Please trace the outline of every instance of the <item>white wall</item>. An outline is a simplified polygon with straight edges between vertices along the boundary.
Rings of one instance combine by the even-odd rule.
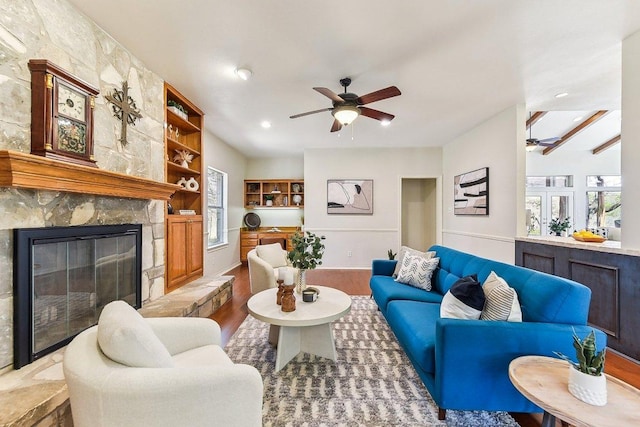
[[[398,250],[400,243],[400,217],[401,177],[422,178],[440,178],[442,173],[442,148],[343,148],[337,156],[336,149],[305,149],[304,162],[305,194],[305,229],[326,236],[325,244],[326,248],[322,268],[370,268],[372,258],[386,258],[388,249]],[[373,215],[327,215],[327,179],[373,179]],[[350,250],[353,256],[348,256]]]
[[[517,105],[507,109],[477,126],[444,146],[443,151],[443,211],[442,240],[444,245],[492,259],[513,263],[515,249],[514,236],[525,234],[524,193],[525,163],[525,110],[523,105]],[[453,181],[455,175],[478,169],[489,166],[489,216],[469,216],[453,215]]]
[[[622,123],[621,164],[623,188],[622,197],[622,247],[640,249],[640,198],[640,147],[638,143],[640,139],[640,94],[640,38],[640,31],[624,40],[622,44]]]
[[[207,167],[212,167],[228,174],[228,245],[211,250],[207,249],[208,231],[206,213],[206,183],[203,195],[205,206],[205,234],[204,238],[205,244],[205,254],[204,273],[208,275],[216,275],[221,274],[236,266],[240,263],[240,244],[239,233],[244,213],[244,178],[247,167],[246,158],[239,152],[208,131],[203,134],[204,144],[204,157],[205,161],[203,182],[207,182],[206,177]]]
[[[621,169],[620,150],[610,149],[594,156],[590,150],[584,151],[572,151],[559,148],[549,155],[543,156],[541,151],[530,152],[526,154],[526,176],[535,176],[573,175],[573,188],[531,188],[530,191],[569,191],[574,193],[574,211],[571,215],[571,230],[585,228],[586,224],[587,189],[586,180],[586,175],[621,175]]]

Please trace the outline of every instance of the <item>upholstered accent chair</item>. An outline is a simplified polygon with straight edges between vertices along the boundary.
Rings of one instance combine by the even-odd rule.
[[[279,268],[284,267],[292,268],[295,281],[298,270],[292,267],[287,257],[287,251],[283,249],[279,243],[272,244],[260,245],[248,252],[247,257],[250,280],[251,293],[254,294],[266,289],[277,287],[277,283]]]
[[[221,334],[219,325],[214,320],[203,318],[144,318],[128,304],[122,301],[114,301],[103,308],[98,324],[80,333],[67,347],[64,355],[63,368],[68,387],[74,426],[125,426],[129,425],[178,426],[218,425],[231,426],[262,426],[263,385],[261,375],[253,366],[232,363],[221,347]]]

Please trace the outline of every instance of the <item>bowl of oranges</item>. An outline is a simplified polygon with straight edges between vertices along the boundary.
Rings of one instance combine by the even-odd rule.
[[[572,235],[573,239],[584,242],[589,242],[602,243],[607,239],[586,229],[582,229],[582,230],[574,232]]]

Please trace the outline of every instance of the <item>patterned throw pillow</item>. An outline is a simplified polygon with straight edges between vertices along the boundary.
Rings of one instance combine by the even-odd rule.
[[[513,322],[522,322],[522,314],[517,294],[513,288],[509,287],[505,280],[492,271],[483,284],[483,290],[486,297],[486,302],[480,318],[483,320],[505,320]]]
[[[408,254],[414,256],[420,256],[426,259],[430,259],[435,257],[436,253],[437,252],[433,251],[424,252],[410,248],[406,246],[401,246],[400,250],[398,254],[398,261],[396,264],[392,277],[395,279],[398,275],[404,261],[405,256]]]
[[[477,280],[477,276],[475,275],[466,276],[455,282],[443,298],[440,309],[440,314],[441,318],[452,318],[459,319],[476,320],[480,318],[486,299],[482,288],[480,284]]]
[[[399,282],[429,291],[431,290],[431,279],[433,272],[437,267],[439,262],[439,258],[426,259],[421,256],[415,256],[407,254],[404,259],[397,278],[395,280]]]

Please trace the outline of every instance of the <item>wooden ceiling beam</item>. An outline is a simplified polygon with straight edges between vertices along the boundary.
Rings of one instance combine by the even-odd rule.
[[[534,113],[530,116],[530,117],[526,122],[526,130],[527,130],[547,113],[546,111],[538,111]]]
[[[560,140],[555,143],[555,144],[544,149],[542,153],[543,155],[547,155],[565,143],[578,133],[597,121],[605,115],[609,110],[600,110],[562,136]]]
[[[591,154],[595,155],[598,154],[615,145],[621,141],[621,134],[617,134],[619,135],[615,136],[609,140],[593,149]]]

